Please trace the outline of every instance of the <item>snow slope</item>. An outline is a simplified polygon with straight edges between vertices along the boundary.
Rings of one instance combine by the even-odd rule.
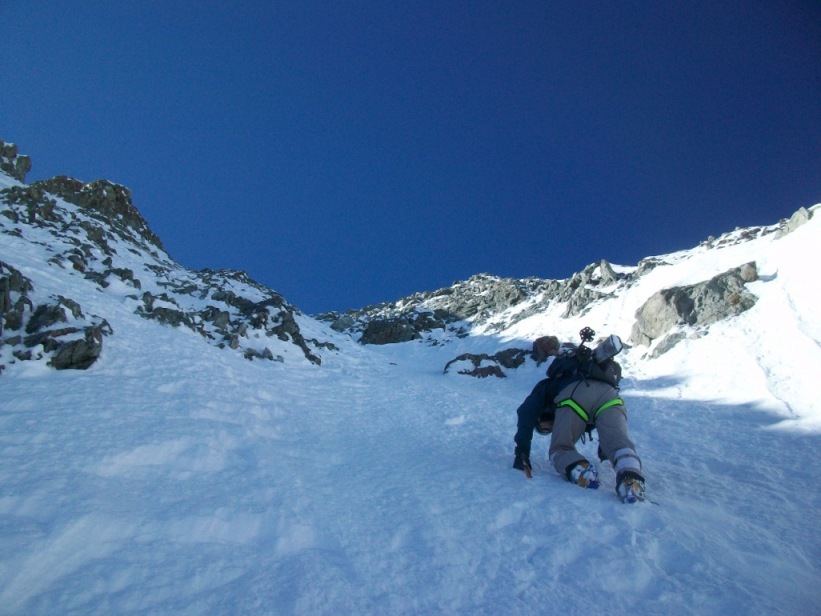
[[[100,359],[89,370],[56,372],[34,361],[13,364],[0,377],[0,614],[91,614],[821,614],[821,527],[818,523],[821,413],[814,385],[821,371],[821,292],[813,277],[815,247],[821,242],[821,215],[778,241],[772,235],[720,249],[703,247],[663,257],[670,264],[653,270],[621,296],[598,305],[580,321],[541,313],[497,335],[475,335],[433,347],[415,343],[365,348],[303,316],[299,328],[337,345],[338,351],[324,353],[321,368],[305,362],[253,362],[205,343],[191,331],[166,327],[136,316],[126,299],[48,266],[41,247],[0,238],[0,258],[25,272],[41,293],[66,293],[92,314],[105,314],[113,329]],[[545,372],[531,363],[503,379],[474,379],[441,372],[446,362],[462,352],[526,346],[538,335],[554,332],[571,341],[583,324],[627,339],[635,310],[652,292],[670,285],[696,282],[755,258],[762,279],[748,286],[761,299],[748,313],[718,324],[652,361],[637,347],[621,356],[627,377],[623,391],[653,503],[625,507],[614,495],[612,469],[601,465],[602,490],[581,490],[554,474],[546,460],[547,438],[535,436],[532,481],[511,468],[516,407]],[[581,449],[593,458],[597,444],[588,442]]]

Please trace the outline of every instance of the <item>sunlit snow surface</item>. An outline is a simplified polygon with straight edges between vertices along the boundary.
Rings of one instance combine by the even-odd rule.
[[[204,343],[198,334],[143,320],[118,289],[98,290],[89,282],[46,263],[45,247],[0,234],[0,259],[22,270],[43,296],[61,292],[110,322],[115,334],[106,338],[102,357],[89,370],[56,372],[35,361],[10,364],[0,377],[0,603],[1,614],[821,614],[821,498],[821,413],[817,384],[821,376],[821,284],[816,280],[821,219],[817,212],[811,222],[779,240],[773,234],[723,249],[700,247],[664,257],[668,262],[581,319],[559,320],[555,314],[537,315],[500,334],[456,339],[435,347],[414,343],[364,348],[305,316],[299,321],[305,335],[333,341],[340,350],[322,352],[322,366],[311,365],[294,346],[285,362],[253,361]],[[600,464],[602,490],[581,490],[558,477],[545,458],[548,439],[535,436],[532,481],[511,468],[516,407],[545,372],[531,363],[503,379],[477,379],[442,372],[447,361],[466,351],[492,352],[554,333],[573,341],[582,325],[628,338],[636,309],[657,289],[700,281],[754,259],[762,279],[747,286],[760,299],[754,308],[650,361],[640,346],[621,354],[631,431],[645,466],[649,503],[626,507],[616,498],[611,467]],[[596,443],[587,442],[581,450],[595,459]]]

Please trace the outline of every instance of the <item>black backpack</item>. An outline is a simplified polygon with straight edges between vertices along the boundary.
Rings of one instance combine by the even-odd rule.
[[[612,358],[622,350],[622,344],[618,336],[612,335],[606,339],[593,350],[584,345],[587,335],[592,336],[592,329],[589,333],[582,329],[583,343],[574,350],[558,357],[552,362],[547,372],[547,376],[552,379],[561,380],[579,376],[584,380],[590,379],[605,382],[618,389],[621,378],[621,366]]]
[[[579,373],[586,379],[591,379],[605,382],[617,389],[621,378],[621,366],[612,358],[608,359],[603,362],[596,362],[592,357],[579,365]]]

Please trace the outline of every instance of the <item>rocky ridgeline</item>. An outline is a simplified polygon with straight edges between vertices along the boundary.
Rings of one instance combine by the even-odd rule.
[[[304,339],[296,318],[301,313],[279,294],[251,280],[245,273],[226,270],[191,271],[172,261],[135,206],[129,189],[102,179],[88,184],[62,176],[26,185],[22,183],[31,165],[27,157],[19,157],[15,146],[1,142],[2,159],[0,171],[20,182],[0,191],[0,234],[38,246],[50,266],[62,271],[67,276],[80,277],[102,294],[114,289],[133,305],[136,314],[164,325],[192,329],[213,345],[242,353],[247,359],[285,360],[269,348],[295,345],[309,362],[320,365],[319,349],[335,349],[330,343]],[[104,317],[86,315],[78,300],[63,296],[40,297],[34,284],[10,263],[0,263],[0,358],[7,362],[42,360],[57,368],[88,368],[101,354],[104,337],[115,333]]]
[[[193,272],[172,261],[133,203],[129,189],[102,179],[88,184],[63,176],[24,185],[32,161],[18,154],[16,146],[0,141],[0,172],[18,181],[0,192],[0,232],[15,241],[39,246],[48,265],[85,281],[102,294],[112,290],[132,304],[135,314],[166,326],[188,328],[213,345],[242,353],[248,359],[284,360],[270,348],[297,348],[310,363],[321,364],[320,350],[336,350],[332,343],[304,339],[297,320],[301,313],[273,291],[252,281],[245,273],[226,270]],[[383,303],[344,313],[327,313],[315,317],[364,344],[388,344],[420,340],[437,345],[476,332],[499,332],[531,316],[559,307],[561,318],[582,316],[599,303],[611,300],[655,268],[671,265],[670,256],[645,258],[634,268],[616,270],[604,259],[563,280],[500,278],[484,273],[436,291],[418,293],[394,302]],[[12,261],[0,264],[0,361],[46,360],[56,368],[86,368],[100,356],[104,338],[114,333],[105,316],[88,315],[77,300],[60,293],[43,298]],[[745,263],[699,284],[665,289],[651,296],[638,311],[629,342],[650,347],[650,357],[661,355],[683,339],[702,335],[711,324],[750,309],[757,299],[744,286],[758,276],[755,263]],[[480,377],[502,375],[529,360],[545,361],[536,340],[532,349],[506,349],[492,356],[464,354],[447,363],[446,370]],[[718,250],[771,233],[787,234],[811,218],[814,211],[802,208],[789,219],[772,226],[740,229],[703,242],[701,249]]]
[[[582,316],[594,306],[615,297],[653,269],[671,265],[664,257],[649,257],[627,271],[618,272],[604,259],[563,280],[499,278],[488,274],[481,274],[436,291],[415,294],[395,302],[379,304],[341,314],[334,312],[318,315],[319,319],[329,323],[333,329],[349,334],[363,344],[387,344],[419,340],[432,344],[440,344],[451,336],[465,337],[477,326],[485,332],[501,331],[535,314],[541,313],[555,305],[562,305],[561,318]],[[710,325],[748,310],[756,303],[756,297],[745,288],[746,283],[759,279],[756,264],[752,262],[742,264],[701,283],[662,290],[650,297],[638,310],[629,343],[652,347],[649,357],[659,357],[685,338],[702,336]],[[532,349],[510,348],[491,356],[482,354],[463,354],[447,363],[445,372],[454,371],[476,377],[505,376],[505,372],[517,368],[530,358],[537,362],[545,360],[539,354],[536,341]],[[780,237],[799,227],[812,217],[813,211],[802,207],[790,218],[771,226],[740,229],[703,242],[702,249],[718,250],[773,233]]]
[[[438,330],[460,337],[468,335],[471,329],[480,326],[487,331],[500,331],[520,321],[543,311],[554,302],[566,303],[563,317],[582,315],[596,302],[609,298],[623,285],[629,284],[633,275],[618,275],[606,260],[593,264],[566,280],[500,278],[489,274],[480,274],[437,291],[417,293],[395,302],[383,303],[343,313],[333,312],[318,315],[317,318],[329,323],[333,329],[350,334],[364,344],[385,344],[425,339],[435,344],[437,339],[428,335]]]
[[[49,193],[68,202],[79,206],[85,210],[94,212],[120,235],[150,250],[154,248],[163,249],[161,241],[151,230],[133,203],[131,192],[127,187],[104,180],[98,180],[85,184],[78,180],[64,176],[58,176],[50,179],[33,183],[29,189],[37,193]]]
[[[329,323],[333,329],[353,336],[363,344],[385,344],[425,339],[436,345],[438,338],[429,335],[438,330],[461,337],[469,335],[472,328],[480,327],[486,332],[501,331],[556,304],[563,305],[562,318],[582,316],[598,303],[616,296],[622,288],[632,285],[640,276],[665,262],[655,258],[648,258],[627,273],[617,273],[608,261],[603,259],[590,265],[567,279],[560,280],[531,278],[519,279],[498,277],[488,274],[480,274],[437,291],[418,293],[391,303],[384,303],[342,313],[332,312],[318,315],[317,318]]]

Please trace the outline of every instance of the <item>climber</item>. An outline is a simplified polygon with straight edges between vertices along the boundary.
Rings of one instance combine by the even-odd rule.
[[[559,354],[558,339],[552,347],[554,358],[548,367],[547,378],[539,382],[517,410],[518,421],[515,439],[516,447],[513,467],[523,471],[529,477],[533,476],[530,455],[533,431],[550,435],[549,459],[556,470],[569,481],[585,488],[596,488],[600,486],[597,468],[576,449],[576,442],[595,428],[599,436],[599,455],[602,461],[609,460],[616,473],[616,491],[623,502],[632,503],[644,500],[644,484],[641,461],[628,434],[626,410],[618,388],[621,377],[621,366],[612,358],[623,348],[619,336],[611,335],[594,349],[587,348],[584,343],[592,341],[595,334],[589,327],[581,330],[582,344],[573,350]]]

